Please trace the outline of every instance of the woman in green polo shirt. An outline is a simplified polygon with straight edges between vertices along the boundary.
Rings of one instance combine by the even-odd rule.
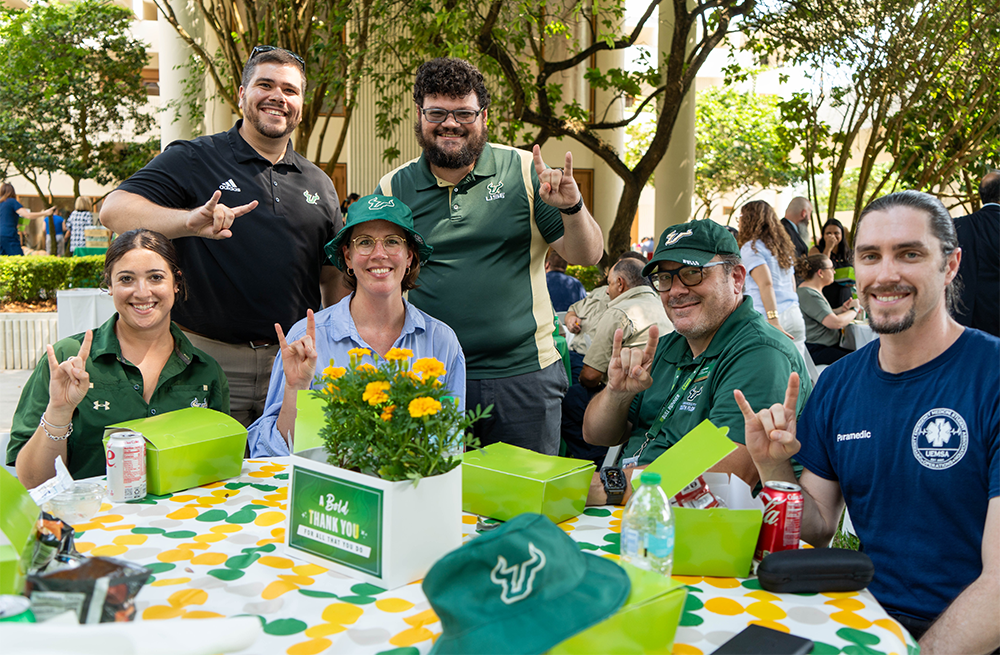
[[[206,407],[229,413],[229,383],[216,361],[193,346],[169,318],[177,295],[184,296],[184,284],[173,243],[161,234],[140,228],[124,233],[113,242],[105,257],[104,279],[117,313],[100,327],[47,346],[47,358],[39,362],[23,390],[14,416],[6,462],[15,465],[19,480],[30,489],[54,475],[54,459],[60,455],[75,479],[94,476],[105,473],[103,438],[104,426],[192,406]]]

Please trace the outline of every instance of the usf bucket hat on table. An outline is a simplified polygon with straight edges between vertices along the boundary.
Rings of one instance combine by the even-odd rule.
[[[735,238],[727,228],[709,219],[692,221],[667,228],[660,236],[657,247],[652,258],[642,271],[643,276],[648,276],[656,270],[659,262],[670,261],[692,266],[703,266],[708,263],[717,255],[741,255]]]
[[[481,653],[542,654],[559,643],[614,614],[628,599],[631,584],[626,571],[610,560],[582,552],[575,542],[546,517],[539,514],[522,514],[494,530],[486,533],[446,555],[433,566],[423,581],[423,589],[444,630],[431,649],[431,655]]]
[[[394,224],[401,228],[411,240],[417,244],[417,255],[421,265],[426,264],[434,250],[414,228],[411,209],[397,198],[378,195],[368,195],[352,203],[346,217],[346,224],[324,248],[328,257],[340,270],[344,270],[345,264],[341,247],[353,228],[363,223],[376,220],[384,220]]]

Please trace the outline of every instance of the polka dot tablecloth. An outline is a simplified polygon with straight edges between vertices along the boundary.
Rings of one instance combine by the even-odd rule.
[[[144,620],[176,620],[251,615],[260,619],[264,632],[246,653],[302,655],[321,653],[426,653],[442,629],[418,582],[390,591],[288,556],[283,547],[290,467],[285,458],[245,461],[241,477],[166,496],[150,496],[138,503],[104,505],[92,521],[75,526],[77,548],[86,555],[119,557],[147,566],[154,574],[137,597],[137,616]],[[754,579],[679,577],[674,578],[690,589],[674,645],[675,655],[708,654],[751,622],[803,636],[816,642],[815,655],[913,654],[916,642],[867,593],[805,594],[772,594],[762,590]],[[590,508],[583,514],[560,525],[583,549],[608,558],[618,559],[621,508]],[[462,519],[466,540],[474,537],[477,518],[466,514]]]

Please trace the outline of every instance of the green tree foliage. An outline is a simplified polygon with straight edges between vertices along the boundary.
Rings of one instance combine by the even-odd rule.
[[[723,196],[735,194],[733,207],[763,189],[788,186],[802,178],[802,168],[791,161],[791,153],[797,144],[782,122],[777,97],[752,93],[741,93],[730,87],[717,86],[698,92],[696,106],[696,134],[697,160],[695,170],[695,195],[700,204],[695,216],[707,218]]]

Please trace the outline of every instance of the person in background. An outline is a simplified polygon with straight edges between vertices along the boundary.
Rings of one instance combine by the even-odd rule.
[[[741,208],[738,239],[742,261],[749,274],[746,281],[746,292],[753,300],[754,308],[767,318],[768,322],[792,338],[801,353],[805,352],[805,325],[800,311],[794,276],[794,249],[788,234],[781,225],[773,208],[764,201],[756,200],[747,203]]]
[[[982,207],[973,214],[955,219],[955,226],[962,254],[959,276],[962,286],[959,303],[955,317],[960,324],[982,330],[995,336],[1000,336],[1000,171],[994,169],[982,179],[979,190]]]
[[[792,199],[786,209],[785,214],[781,221],[782,225],[792,242],[795,252],[794,258],[797,260],[808,253],[809,247],[801,235],[799,227],[804,226],[808,227],[813,210],[811,202],[806,198],[800,196]]]
[[[799,260],[796,264],[796,276],[804,279],[797,289],[800,308],[805,322],[806,338],[806,346],[815,364],[830,364],[852,352],[840,346],[841,329],[851,323],[858,315],[859,304],[857,299],[851,298],[842,306],[834,310],[822,293],[823,288],[833,283],[834,268],[830,259],[824,255],[810,255]]]
[[[566,270],[568,263],[555,250],[550,249],[545,265],[547,287],[554,311],[559,312],[566,312],[570,306],[586,297],[586,290],[582,283],[574,277],[567,274]]]
[[[835,269],[845,268],[853,265],[853,254],[848,245],[847,234],[843,225],[838,219],[829,219],[824,225],[822,231],[822,237],[818,243],[809,250],[809,255],[821,254],[831,259]],[[832,307],[841,307],[849,299],[853,297],[853,282],[836,282],[824,288],[823,293]]]
[[[60,455],[75,480],[105,473],[103,438],[105,426],[189,407],[206,407],[228,414],[229,390],[226,376],[214,359],[194,347],[169,318],[176,299],[184,297],[185,283],[172,242],[159,233],[138,228],[118,237],[105,254],[104,281],[117,312],[98,329],[66,338],[46,347],[47,358],[41,360],[24,386],[13,419],[6,463],[15,466],[20,481],[29,489],[54,476],[55,458]]]
[[[13,185],[8,182],[3,182],[0,186],[0,255],[17,256],[24,254],[21,244],[19,232],[19,225],[20,219],[35,219],[49,216],[54,213],[55,207],[50,207],[44,211],[32,212],[22,206],[18,201]]]
[[[55,227],[56,241],[56,247],[55,251],[52,250],[51,239],[49,228],[49,219],[45,218],[45,247],[49,254],[60,256],[65,255],[65,250],[64,217],[60,215],[61,211],[53,212],[51,219]]]
[[[351,193],[341,202],[341,211],[345,216],[350,205],[360,199],[360,195],[356,193]]]
[[[76,198],[73,211],[65,222],[66,238],[72,251],[86,246],[86,228],[93,227],[97,225],[93,211],[93,204],[91,198],[81,196]]]

